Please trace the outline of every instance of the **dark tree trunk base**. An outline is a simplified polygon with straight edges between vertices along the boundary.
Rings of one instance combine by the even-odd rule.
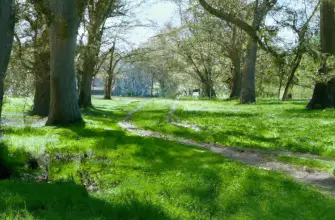
[[[215,99],[216,97],[216,92],[212,86],[211,85],[211,84],[204,83],[203,86],[202,93],[202,97],[208,98],[213,99],[211,98]]]
[[[312,98],[306,107],[306,108],[311,110],[316,109],[335,108],[335,78],[334,78],[327,83],[317,83],[315,86],[314,92]]]
[[[80,88],[79,101],[79,106],[82,108],[88,108],[93,107],[91,99],[91,95],[92,89],[91,91],[92,80],[92,76],[83,76],[82,79]]]
[[[104,92],[104,99],[107,100],[111,100],[112,86],[113,82],[112,84],[113,81],[111,77],[109,76],[107,80],[105,81]]]
[[[70,126],[75,125],[79,127],[84,127],[85,125],[85,123],[82,117],[78,117],[70,120],[63,120],[51,119],[49,118],[46,123],[46,126],[51,126],[62,127],[66,127]]]
[[[33,111],[32,109],[31,115],[36,115],[42,117],[47,117],[49,113],[50,101],[50,79],[48,78],[49,79],[42,81],[44,82],[37,82],[34,99]]]
[[[232,90],[230,94],[229,99],[239,99],[241,96],[240,91],[241,93],[241,90],[240,85],[238,88],[235,84],[235,82],[232,87]]]
[[[287,95],[282,97],[281,101],[291,101],[293,98],[292,93],[291,93],[287,94]]]
[[[251,90],[246,91],[246,89],[242,89],[241,96],[241,104],[249,104],[256,103],[255,91],[253,89]]]

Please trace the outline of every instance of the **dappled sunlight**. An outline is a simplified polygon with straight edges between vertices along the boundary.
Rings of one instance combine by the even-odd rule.
[[[165,133],[173,134],[178,137],[183,137],[190,138],[197,141],[219,143],[226,146],[238,146],[254,148],[261,148],[271,150],[287,150],[306,153],[309,152],[313,154],[335,156],[335,148],[334,144],[331,125],[335,123],[334,116],[335,111],[330,109],[321,113],[312,113],[303,109],[305,103],[301,102],[294,104],[290,102],[280,104],[265,102],[249,106],[239,106],[237,111],[233,101],[225,102],[199,101],[176,101],[173,103],[179,106],[173,113],[174,121],[196,126],[200,129],[196,131],[190,127],[186,127],[175,126],[167,121],[165,116],[169,114],[169,108],[164,104],[160,105],[157,103],[147,103],[147,112],[145,105],[141,112],[134,113],[133,120],[136,125],[142,128]],[[306,113],[301,113],[300,111],[306,111]]]
[[[333,200],[310,187],[296,182],[292,179],[271,171],[256,169],[208,151],[184,145],[173,141],[150,137],[135,136],[121,129],[116,122],[123,119],[140,104],[97,100],[103,108],[87,109],[82,113],[89,120],[85,127],[55,128],[51,127],[37,128],[6,128],[4,141],[12,151],[25,149],[30,152],[42,150],[39,146],[46,141],[44,151],[34,155],[47,157],[41,165],[41,169],[47,169],[48,183],[38,182],[33,178],[24,179],[21,175],[21,181],[9,180],[0,182],[0,212],[0,216],[8,216],[29,218],[104,219],[117,218],[132,219],[194,219],[200,216],[205,219],[281,219],[283,212],[295,219],[305,219],[326,218],[335,215]],[[165,131],[180,137],[195,138],[199,141],[211,132],[209,131],[198,132],[185,128],[176,128],[165,121],[172,102],[162,107],[157,102],[151,111],[151,102],[145,101],[142,109],[131,118],[136,123],[141,121],[143,116],[158,115],[149,119],[157,122],[157,126],[169,126],[168,130],[162,127],[158,131]],[[269,140],[231,130],[214,136],[229,137],[244,135],[257,142],[274,142],[273,138]],[[31,175],[37,177],[42,174],[32,172]],[[179,112],[177,117],[183,117],[184,112]],[[215,120],[227,117],[223,114]],[[192,119],[198,116],[186,115]],[[28,159],[22,158],[21,163]],[[208,112],[206,117],[212,117]],[[11,200],[5,200],[10,195]],[[317,204],[313,201],[318,200]]]

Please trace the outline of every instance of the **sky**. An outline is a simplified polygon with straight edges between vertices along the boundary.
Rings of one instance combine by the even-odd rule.
[[[136,7],[131,11],[135,15],[136,19],[145,24],[151,24],[150,27],[140,27],[134,28],[129,31],[126,36],[127,40],[132,43],[132,48],[137,47],[146,42],[150,40],[151,37],[155,36],[158,32],[166,23],[171,22],[175,26],[180,25],[180,19],[178,11],[178,7],[176,4],[169,1],[155,0],[147,0],[147,3],[142,3],[140,7]],[[283,30],[279,33],[279,37],[285,39],[289,42],[294,44],[296,37],[294,33],[287,29]],[[278,3],[282,5],[289,5],[292,7],[297,9],[303,6],[302,2],[306,0],[279,0]],[[272,22],[271,19],[267,19],[266,24],[273,24],[273,20]],[[137,1],[145,1],[143,0],[134,0]]]
[[[133,43],[136,47],[150,40],[150,38],[156,35],[159,29],[163,27],[166,23],[171,22],[174,24],[178,24],[179,22],[178,8],[176,4],[169,2],[160,2],[149,0],[148,2],[143,4],[132,12],[136,14],[137,19],[146,24],[151,24],[150,27],[138,27],[131,30],[127,36],[129,41]]]

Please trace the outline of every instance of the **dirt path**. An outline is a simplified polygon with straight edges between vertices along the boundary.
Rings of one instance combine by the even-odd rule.
[[[251,153],[256,153],[272,155],[277,156],[285,156],[302,158],[309,159],[315,159],[324,161],[328,161],[335,162],[335,158],[327,156],[313,155],[315,154],[284,151],[274,151],[255,148],[249,148],[234,146],[235,147],[230,147],[228,148],[233,148],[234,150],[245,151]],[[195,131],[201,131],[201,128],[196,125],[192,125],[187,123],[179,123],[172,121],[175,117],[173,114],[177,108],[177,106],[173,105],[167,116],[168,122],[173,125],[180,127],[189,128]],[[219,144],[212,144],[219,148],[226,147]]]
[[[191,146],[195,146],[200,148],[207,149],[211,151],[222,155],[233,160],[239,161],[246,164],[262,169],[270,170],[282,173],[291,176],[298,181],[316,186],[319,189],[324,192],[330,193],[333,197],[335,193],[335,178],[330,174],[326,172],[314,170],[315,169],[297,168],[292,166],[288,164],[283,163],[277,160],[272,156],[270,154],[259,151],[253,151],[237,148],[227,147],[221,146],[217,144],[207,143],[199,143],[195,141],[187,139],[174,137],[170,135],[165,135],[158,132],[155,132],[138,128],[134,125],[130,123],[131,118],[133,114],[137,112],[141,108],[137,107],[135,111],[129,113],[125,120],[118,123],[122,128],[130,133],[144,137],[153,137],[166,140],[173,141],[186,145]]]
[[[198,126],[185,123],[181,122],[176,122],[172,120],[176,117],[172,114],[178,109],[178,106],[174,104],[171,108],[166,118],[167,118],[168,122],[173,125],[179,127],[187,128],[191,129],[195,131],[199,131],[201,130]]]

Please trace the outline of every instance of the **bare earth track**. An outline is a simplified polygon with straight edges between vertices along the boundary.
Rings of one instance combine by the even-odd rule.
[[[211,151],[222,155],[226,157],[261,169],[270,170],[291,176],[297,181],[313,185],[323,192],[330,193],[333,197],[335,193],[335,178],[329,173],[313,169],[299,168],[286,164],[275,159],[272,155],[292,155],[288,152],[271,152],[259,149],[249,149],[223,146],[218,144],[210,143],[199,143],[190,139],[179,138],[147,130],[141,129],[130,123],[132,115],[141,109],[139,105],[136,110],[128,114],[124,121],[118,123],[123,129],[133,134],[145,137],[153,137],[165,140],[173,141],[190,146],[195,146],[200,148],[207,149]],[[298,156],[310,158],[328,159],[325,158],[308,154],[294,154],[294,156]],[[174,110],[171,109],[169,119],[173,118],[172,114]]]

